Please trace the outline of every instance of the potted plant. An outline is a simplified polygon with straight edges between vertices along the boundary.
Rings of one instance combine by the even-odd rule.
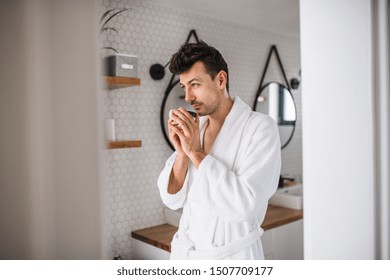
[[[101,48],[104,49],[111,50],[116,54],[105,57],[103,62],[105,75],[117,77],[137,77],[137,57],[134,55],[119,54],[117,50],[110,46],[105,46]],[[113,32],[118,34],[118,31],[113,27],[109,26],[110,21],[114,18],[119,14],[129,10],[127,7],[123,9],[111,9],[107,11],[101,16],[100,21],[100,34],[107,32]]]

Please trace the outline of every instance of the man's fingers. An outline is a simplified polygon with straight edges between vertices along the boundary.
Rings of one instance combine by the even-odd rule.
[[[188,120],[184,120],[180,117],[175,114],[172,114],[173,126],[175,126],[183,130],[184,131],[186,136],[189,137],[191,134],[191,123],[188,123]]]
[[[181,140],[185,135],[185,134],[182,129],[177,126],[172,125],[172,130]]]
[[[196,123],[194,119],[191,114],[189,114],[187,110],[182,107],[181,107],[178,109],[172,110],[171,116],[175,116],[179,118],[186,123],[189,127],[192,126],[196,127]]]
[[[195,121],[194,118],[185,108],[181,107],[177,110],[176,111],[181,115],[179,115],[183,120],[188,121],[192,124],[195,125]],[[183,119],[184,118],[186,119]]]

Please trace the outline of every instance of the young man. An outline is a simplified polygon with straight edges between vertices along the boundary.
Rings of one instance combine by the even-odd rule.
[[[260,237],[263,232],[260,226],[267,210],[268,200],[276,190],[280,172],[280,141],[276,123],[268,116],[255,112],[238,98],[231,99],[228,92],[228,67],[219,51],[203,42],[184,44],[170,59],[170,71],[179,75],[181,86],[185,93],[185,100],[190,103],[197,113],[195,120],[184,108],[174,109],[168,122],[169,136],[176,150],[168,160],[158,179],[158,186],[162,200],[171,209],[184,208],[178,231],[171,242],[171,259],[264,259]]]

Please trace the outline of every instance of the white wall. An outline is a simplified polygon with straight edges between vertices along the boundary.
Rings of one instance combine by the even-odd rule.
[[[3,21],[0,26],[1,50],[0,141],[0,259],[101,259],[101,229],[99,165],[99,145],[103,140],[99,139],[98,112],[98,88],[96,18],[97,12],[94,1],[35,1],[0,1],[0,14]]]
[[[304,210],[305,208],[304,231],[305,259],[373,259],[375,255],[375,224],[374,201],[375,188],[374,167],[374,135],[373,88],[371,10],[371,0],[322,0],[317,1],[301,0],[300,5],[301,27],[301,39],[303,139]]]

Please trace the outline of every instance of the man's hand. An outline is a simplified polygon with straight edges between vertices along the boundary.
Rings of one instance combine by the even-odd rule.
[[[178,125],[172,118],[172,116],[170,116],[170,118],[168,120],[168,126],[169,138],[175,149],[178,153],[178,154],[182,156],[186,156],[181,146],[180,138],[179,137],[175,131]]]
[[[200,139],[199,117],[198,113],[195,120],[184,108],[181,107],[177,110],[173,110],[172,115],[169,122],[168,120],[170,134],[170,138],[175,148],[178,153],[182,152],[186,154],[191,160],[194,164],[197,169],[200,163],[206,155],[206,154],[202,147],[201,148]]]

